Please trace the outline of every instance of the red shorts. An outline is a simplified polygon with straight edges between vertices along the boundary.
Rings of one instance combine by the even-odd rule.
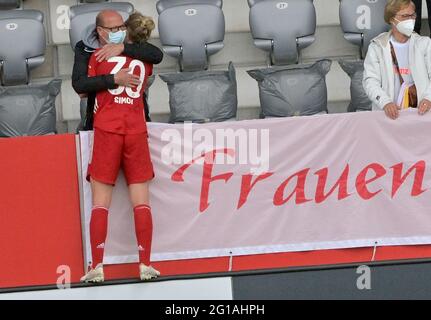
[[[149,150],[147,133],[137,134],[128,134],[124,135],[108,132],[95,128],[94,131],[94,140],[92,154],[88,167],[87,180],[90,181],[90,177],[99,182],[112,185],[115,185],[120,168],[122,167],[128,185],[132,184],[141,183],[151,180],[154,176],[153,166],[151,160]]]

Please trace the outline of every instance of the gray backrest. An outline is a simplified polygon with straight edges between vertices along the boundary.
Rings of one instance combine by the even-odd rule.
[[[166,54],[178,59],[181,70],[188,71],[202,70],[207,69],[209,56],[217,52],[223,48],[223,44],[225,32],[225,22],[221,0],[160,0],[157,4],[157,8],[159,15],[158,26],[161,43]]]
[[[74,49],[77,43],[82,40],[83,34],[90,25],[95,25],[96,17],[100,11],[109,9],[110,10],[114,10],[118,12],[122,15],[124,20],[127,20],[128,16],[133,12],[134,8],[132,4],[127,2],[116,3],[108,2],[104,2],[102,3],[89,3],[73,6],[70,9],[70,29],[69,33],[70,39],[70,43],[73,49]],[[97,2],[95,1],[91,1],[87,0],[87,2]]]
[[[259,48],[270,53],[271,60],[271,64],[279,65],[297,63],[299,59],[299,54],[300,50],[312,44],[315,40],[314,35],[316,28],[316,14],[313,0],[291,0],[287,1],[277,0],[248,0],[250,8],[249,20],[252,35],[254,40],[254,44]]]
[[[330,70],[331,64],[331,60],[325,59],[313,63],[272,67],[247,71],[250,76],[258,81],[259,91],[259,95],[261,104],[262,116],[270,117],[305,116],[328,112],[327,107],[327,93],[326,76]]]
[[[36,84],[5,87],[0,87],[0,137],[27,136],[42,135],[56,133],[56,98],[60,92],[62,80],[58,79],[54,79],[47,84]]]
[[[363,79],[364,67],[364,60],[357,60],[351,61],[342,59],[338,61],[341,68],[347,73],[351,80],[350,89],[351,100],[347,110],[348,112],[365,111],[372,111],[372,103],[369,99],[366,93],[362,83]]]
[[[8,11],[0,11],[0,79],[1,85],[6,86],[25,84],[29,83],[29,70],[41,65],[44,61],[44,53],[46,46],[45,31],[43,23],[43,16],[42,12],[34,10],[10,10]]]
[[[360,49],[361,58],[365,58],[370,41],[375,37],[381,33],[389,30],[389,27],[384,20],[384,12],[386,1],[384,0],[340,0],[339,12],[341,27],[344,33],[344,38],[350,42],[358,46]]]
[[[5,10],[16,9],[21,7],[21,0],[0,0],[0,10]]]

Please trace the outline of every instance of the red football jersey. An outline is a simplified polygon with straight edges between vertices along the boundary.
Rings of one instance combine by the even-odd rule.
[[[153,65],[125,56],[117,56],[101,62],[97,62],[95,54],[97,51],[91,56],[88,68],[88,76],[91,77],[111,74],[115,74],[122,69],[131,69],[132,73],[139,76],[141,80],[141,84],[137,88],[132,88],[120,86],[118,88],[98,92],[96,98],[94,110],[94,122],[93,126],[105,131],[121,134],[130,134],[145,133],[147,130],[145,118],[144,103],[143,96],[147,82],[148,77],[152,75]]]

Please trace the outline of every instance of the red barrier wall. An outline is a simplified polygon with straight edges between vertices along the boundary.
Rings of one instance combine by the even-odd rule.
[[[356,248],[352,249],[344,249],[272,254],[256,255],[234,257],[232,262],[232,271],[238,271],[311,266],[338,264],[358,263],[365,264],[371,261],[374,248]],[[217,272],[227,272],[229,269],[229,257],[215,258],[173,261],[157,262],[153,264],[164,275],[180,275]],[[428,245],[424,246],[402,246],[380,247],[376,249],[375,261],[379,261],[426,258],[431,257],[431,246]],[[105,267],[105,279],[134,278],[138,278],[138,266],[135,264],[126,264],[124,265],[114,265]]]
[[[68,265],[71,269],[72,281],[78,281],[83,271],[83,262],[81,238],[81,229],[75,139],[75,135],[57,135],[55,136],[31,137],[0,139],[0,287],[9,287],[52,284],[57,282],[57,267],[61,265]]]
[[[61,265],[68,265],[71,270],[71,282],[78,282],[84,271],[83,264],[82,240],[79,201],[78,176],[76,158],[75,135],[58,135],[54,136],[0,139],[0,288],[55,284],[59,275],[56,268]],[[234,257],[232,271],[276,268],[358,262],[365,263],[370,261],[373,253],[373,248],[357,248],[359,249],[317,251]],[[165,275],[177,275],[228,271],[229,258],[204,259],[160,262],[153,264]],[[376,255],[376,261],[431,257],[431,246],[399,246],[395,247],[378,247]],[[138,277],[138,269],[136,264],[106,266],[106,279],[117,279]]]

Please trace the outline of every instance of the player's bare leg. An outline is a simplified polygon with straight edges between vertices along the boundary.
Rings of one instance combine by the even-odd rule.
[[[94,206],[100,206],[102,207],[109,208],[111,204],[112,198],[113,186],[108,184],[103,183],[95,180],[91,178],[92,198],[93,207]]]
[[[153,268],[150,263],[152,236],[153,227],[152,220],[151,209],[149,205],[149,182],[134,184],[129,184],[129,193],[134,210],[135,228],[139,251],[139,268],[141,280],[149,280],[160,276],[160,272]]]
[[[92,264],[91,269],[85,276],[81,278],[81,281],[86,282],[104,282],[103,262],[104,248],[107,234],[108,220],[108,211],[111,203],[113,186],[99,182],[91,178],[91,182],[93,201],[93,206],[90,227],[90,239],[92,250]]]
[[[149,205],[149,182],[144,182],[146,183],[130,184],[129,187],[129,193],[131,202],[133,207],[135,207],[139,205]]]

